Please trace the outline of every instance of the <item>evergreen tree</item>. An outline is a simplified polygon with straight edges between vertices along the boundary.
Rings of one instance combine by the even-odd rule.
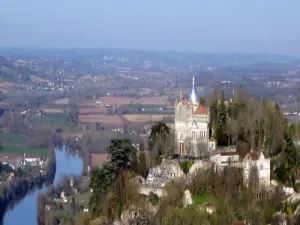
[[[227,119],[228,113],[228,109],[224,99],[224,94],[222,91],[223,94],[221,94],[221,100],[219,101],[218,108],[217,112],[218,110],[217,118],[215,126],[215,137],[217,141],[217,144],[221,146],[227,146],[228,144],[228,128],[227,130],[228,123]]]
[[[294,185],[295,181],[295,177],[294,179],[296,169],[296,165],[297,161],[296,156],[297,158],[297,151],[292,137],[287,133],[285,136],[285,140],[286,144],[284,150],[285,161],[284,162],[285,166],[289,179],[290,184]]]
[[[137,173],[144,177],[147,177],[148,173],[148,170],[146,160],[146,156],[144,151],[140,151],[139,153],[139,157],[137,169]]]

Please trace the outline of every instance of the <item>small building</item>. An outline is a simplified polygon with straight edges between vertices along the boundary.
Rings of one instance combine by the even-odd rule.
[[[252,171],[257,171],[257,177],[260,183],[265,185],[268,186],[270,185],[270,160],[269,158],[265,158],[264,154],[262,152],[258,152],[252,151],[247,154],[243,157],[237,153],[234,149],[229,150],[231,151],[227,151],[219,153],[210,157],[210,160],[214,163],[221,168],[225,166],[229,166],[238,167],[243,169],[243,175],[246,182],[248,182],[251,172]]]

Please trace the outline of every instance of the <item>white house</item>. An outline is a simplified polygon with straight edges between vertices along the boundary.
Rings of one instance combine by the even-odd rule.
[[[210,158],[211,161],[220,167],[228,166],[241,167],[243,170],[243,175],[246,182],[248,182],[250,175],[251,171],[256,171],[257,173],[257,178],[261,184],[268,186],[270,185],[270,160],[269,158],[265,158],[262,152],[256,152],[252,151],[247,154],[246,156],[242,157],[234,150],[223,152],[212,156]]]

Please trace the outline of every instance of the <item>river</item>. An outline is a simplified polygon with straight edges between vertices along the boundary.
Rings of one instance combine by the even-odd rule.
[[[17,225],[21,224],[32,225],[37,225],[37,198],[39,193],[43,191],[43,192],[48,189],[45,187],[41,189],[29,194],[12,210],[6,213],[4,220],[4,225]],[[81,175],[83,168],[83,162],[81,158],[77,155],[73,155],[67,154],[66,149],[65,148],[61,149],[55,149],[56,163],[56,172],[54,181],[54,185],[58,183],[63,175]]]

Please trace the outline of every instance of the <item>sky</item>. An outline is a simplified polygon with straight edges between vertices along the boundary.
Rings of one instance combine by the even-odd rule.
[[[289,0],[285,1],[279,0],[0,0],[0,46],[21,47],[68,48],[118,48],[187,51],[210,53],[272,53],[300,55],[300,0]]]

